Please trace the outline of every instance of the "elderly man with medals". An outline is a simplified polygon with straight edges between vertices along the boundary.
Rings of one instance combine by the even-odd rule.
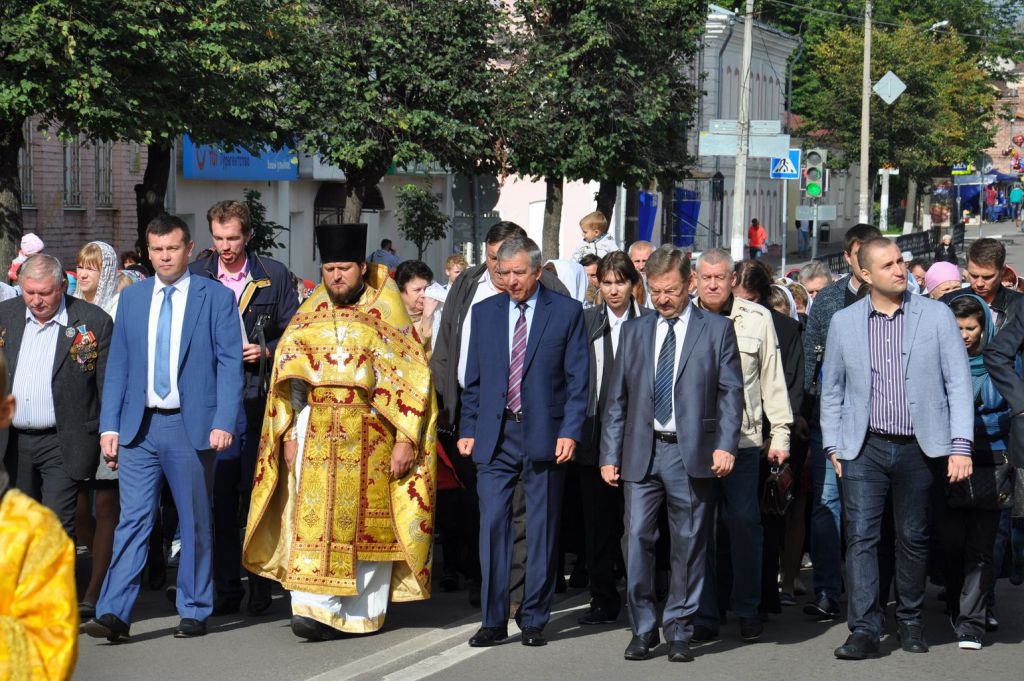
[[[243,564],[252,572],[275,580],[291,591],[293,633],[302,638],[319,641],[377,631],[383,624],[388,602],[427,599],[430,594],[436,454],[436,404],[423,345],[415,339],[400,294],[384,266],[365,263],[366,225],[318,225],[316,235],[322,262],[323,282],[299,309],[280,340],[274,362],[243,553]]]

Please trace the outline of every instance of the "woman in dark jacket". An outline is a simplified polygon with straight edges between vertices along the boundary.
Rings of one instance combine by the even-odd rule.
[[[947,605],[960,649],[981,650],[986,620],[986,596],[993,580],[993,553],[1000,513],[996,508],[951,508],[949,502],[951,488],[946,478],[936,478],[934,486],[933,512],[934,534],[945,582]],[[983,347],[992,338],[994,327],[987,304],[977,296],[966,293],[952,299],[949,304],[955,316],[969,356],[975,401],[975,426],[972,462],[976,473],[1005,462],[1010,419],[1010,406],[995,388],[982,358]]]
[[[955,249],[951,242],[951,235],[947,234],[942,237],[941,242],[935,251],[934,262],[948,262],[958,266],[959,264]]]

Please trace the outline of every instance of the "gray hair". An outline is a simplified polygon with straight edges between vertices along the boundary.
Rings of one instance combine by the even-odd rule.
[[[64,282],[64,270],[59,260],[51,255],[39,253],[31,256],[23,263],[18,273],[19,278],[38,281],[51,277],[58,286]]]
[[[723,249],[716,248],[709,249],[701,253],[697,260],[696,269],[699,273],[702,264],[715,265],[725,263],[727,272],[732,272],[734,268],[734,261],[730,253]]]
[[[666,244],[654,250],[646,263],[645,272],[648,278],[658,277],[676,268],[685,285],[689,282],[690,274],[690,259],[688,253],[670,244]]]
[[[649,241],[643,240],[639,240],[634,242],[629,246],[628,253],[631,258],[634,253],[634,249],[641,247],[645,247],[653,252],[654,248],[653,244]]]
[[[507,261],[524,252],[528,254],[531,268],[535,270],[541,267],[542,263],[542,256],[540,247],[533,240],[528,237],[524,237],[512,236],[503,241],[497,252],[497,257],[498,261]]]
[[[814,260],[808,263],[799,269],[798,282],[805,282],[822,277],[827,278],[830,282],[832,279],[832,275],[829,269],[822,262]]]

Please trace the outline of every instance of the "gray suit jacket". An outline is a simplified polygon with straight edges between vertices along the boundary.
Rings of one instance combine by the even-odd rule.
[[[679,449],[689,477],[714,477],[711,469],[713,452],[716,448],[736,455],[744,403],[742,374],[736,338],[731,319],[701,310],[690,302],[691,310],[676,375],[674,408]],[[653,314],[625,322],[620,331],[619,343],[603,416],[600,464],[619,466],[621,480],[639,483],[649,471],[654,443],[654,417],[655,329],[661,315]]]
[[[915,435],[924,453],[930,457],[948,456],[952,438],[963,438],[973,442],[974,426],[973,391],[967,354],[953,314],[946,305],[923,296],[907,293],[904,297],[902,364],[908,405]],[[870,299],[866,297],[835,314],[829,328],[824,359],[821,401],[821,426],[824,448],[835,447],[838,459],[851,460],[859,455],[867,433],[870,415],[871,373],[868,322]]]

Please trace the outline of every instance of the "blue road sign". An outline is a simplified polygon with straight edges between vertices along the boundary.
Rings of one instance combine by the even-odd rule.
[[[788,156],[783,158],[771,158],[770,175],[770,179],[779,179],[790,180],[799,179],[800,175],[800,171],[801,149],[789,149]]]

